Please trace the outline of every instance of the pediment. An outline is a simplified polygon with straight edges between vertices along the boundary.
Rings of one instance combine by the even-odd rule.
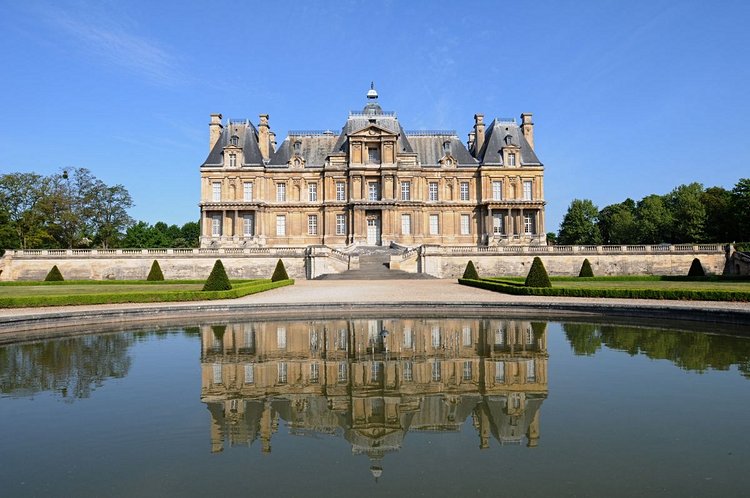
[[[369,124],[368,126],[352,132],[347,136],[352,137],[379,137],[386,136],[395,138],[397,135],[392,131],[379,126],[375,124]]]

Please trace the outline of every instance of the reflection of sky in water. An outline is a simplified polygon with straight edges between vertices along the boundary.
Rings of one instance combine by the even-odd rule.
[[[9,496],[39,495],[229,494],[266,493],[270,495],[433,494],[611,495],[656,494],[676,496],[738,495],[750,482],[743,466],[750,454],[747,372],[750,340],[643,328],[496,320],[433,320],[417,319],[207,325],[173,333],[132,333],[89,336],[0,348],[0,422],[4,428],[4,459],[0,479]]]

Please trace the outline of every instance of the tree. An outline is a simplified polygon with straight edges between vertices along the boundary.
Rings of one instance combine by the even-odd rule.
[[[539,257],[535,257],[524,284],[527,287],[550,287],[552,286],[545,268],[540,258]]]
[[[734,216],[736,230],[734,240],[747,242],[750,241],[750,178],[741,178],[734,187],[731,192],[731,206]]]
[[[578,276],[581,277],[594,277],[594,274],[590,263],[588,259],[586,257],[583,262]]]
[[[48,273],[45,278],[45,281],[64,281],[63,275],[62,274],[57,266],[58,265],[54,265]]]
[[[691,277],[702,277],[706,275],[703,267],[699,259],[700,258],[694,258],[689,269],[688,276]]]
[[[554,232],[548,232],[546,235],[546,241],[548,245],[556,245],[558,242],[557,238],[557,234]]]
[[[699,183],[692,183],[687,185],[680,185],[666,196],[667,205],[671,212],[673,220],[671,242],[676,243],[686,243],[702,241],[705,239],[705,233],[706,211],[701,199],[704,191],[703,186]]]
[[[289,279],[288,275],[286,271],[283,263],[280,258],[277,263],[271,279],[272,282],[280,281]]]
[[[122,237],[122,232],[129,226],[135,221],[128,215],[127,210],[133,206],[132,198],[126,188],[120,184],[110,187],[98,180],[92,190],[91,205],[91,222],[96,234],[96,239],[105,250]]]
[[[560,244],[569,245],[594,245],[601,244],[602,240],[600,232],[596,225],[598,217],[598,210],[591,200],[585,199],[574,199],[571,203],[562,221],[558,239]]]
[[[478,280],[479,278],[478,273],[472,261],[468,261],[468,262],[462,277],[464,279],[469,279]]]
[[[163,273],[157,260],[154,260],[153,262],[146,280],[149,281],[163,281],[164,277]]]
[[[16,243],[13,247],[19,247],[23,249],[49,246],[53,239],[45,229],[42,205],[50,184],[43,176],[33,173],[10,173],[0,175],[0,208],[3,212],[3,218],[8,221],[4,232],[12,231],[16,235],[9,240]]]
[[[628,198],[623,203],[608,205],[599,212],[597,225],[602,235],[603,243],[608,244],[632,244],[637,243],[638,238],[637,225],[635,217],[636,205],[634,201]]]
[[[637,205],[636,214],[636,218],[638,226],[638,242],[645,244],[655,244],[670,241],[670,227],[672,223],[672,217],[661,196],[653,194],[643,198]]]
[[[185,241],[185,247],[199,247],[200,229],[200,224],[197,222],[187,222],[182,226],[180,230],[180,234],[181,238]]]
[[[701,201],[704,207],[706,213],[705,234],[705,240],[708,242],[729,242],[733,240],[733,236],[736,228],[734,221],[732,210],[732,196],[731,192],[719,186],[707,188],[703,193],[701,197]]]
[[[202,289],[204,291],[215,291],[230,290],[232,287],[221,260],[216,260],[211,272]]]

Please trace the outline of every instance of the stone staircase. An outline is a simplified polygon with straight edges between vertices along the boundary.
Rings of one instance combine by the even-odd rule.
[[[361,246],[355,250],[359,255],[359,269],[351,270],[336,274],[328,274],[318,277],[319,280],[403,280],[430,279],[435,278],[429,275],[417,273],[411,273],[399,270],[392,270],[389,268],[391,255],[401,254],[404,250],[392,248],[376,246]]]

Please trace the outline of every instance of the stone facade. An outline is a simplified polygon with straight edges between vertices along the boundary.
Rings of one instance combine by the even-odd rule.
[[[278,147],[266,114],[261,114],[257,127],[247,120],[222,120],[221,114],[212,114],[209,126],[209,155],[201,167],[201,247],[221,248],[325,245],[336,247],[355,245],[387,245],[392,242],[407,246],[426,244],[492,245],[505,244],[545,244],[543,165],[535,155],[532,114],[522,114],[519,123],[514,119],[495,119],[487,126],[481,113],[474,116],[474,126],[465,145],[452,130],[405,132],[394,113],[383,111],[377,102],[377,94],[372,88],[367,95],[369,102],[362,111],[351,112],[340,134],[332,131],[291,131]]]

